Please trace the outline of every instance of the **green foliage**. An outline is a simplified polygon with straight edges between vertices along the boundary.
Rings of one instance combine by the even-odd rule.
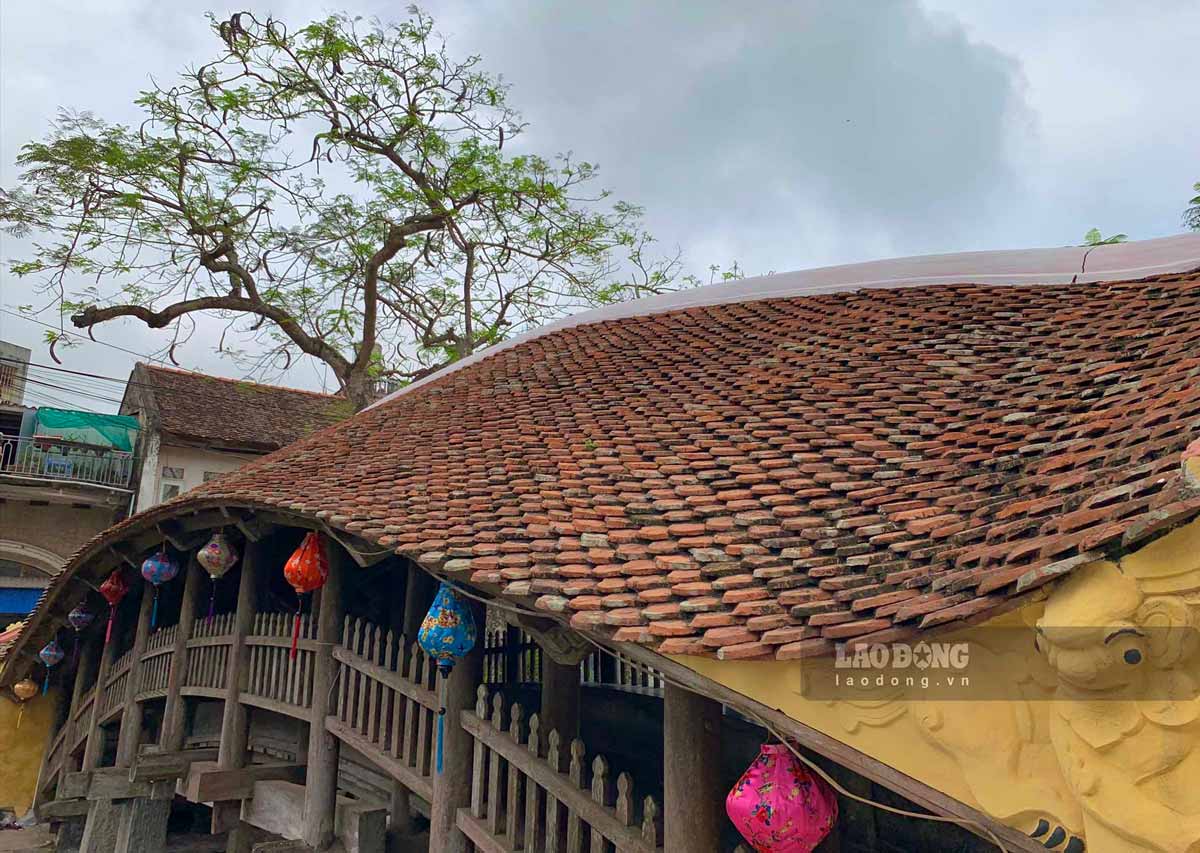
[[[1193,191],[1198,194],[1189,200],[1189,206],[1185,211],[1183,219],[1184,226],[1192,230],[1200,231],[1200,182],[1196,182],[1193,186]]]
[[[1107,245],[1125,242],[1128,238],[1126,234],[1121,233],[1112,235],[1108,237],[1104,237],[1098,228],[1092,228],[1085,234],[1084,238],[1085,242],[1081,245],[1087,247],[1094,247],[1102,245]]]
[[[0,221],[11,234],[50,236],[10,267],[17,276],[31,277],[80,328],[131,315],[154,327],[188,327],[195,312],[217,314],[233,331],[267,344],[268,359],[304,353],[325,361],[360,406],[369,380],[409,381],[457,358],[571,311],[699,283],[681,274],[680,258],[655,259],[638,208],[595,188],[597,166],[566,155],[545,157],[522,146],[523,123],[502,80],[483,71],[478,57],[455,58],[434,32],[432,18],[412,7],[406,20],[392,25],[335,14],[297,29],[247,13],[211,23],[219,50],[209,61],[137,96],[145,120],[128,128],[85,113],[61,112],[47,137],[21,148],[22,185],[0,193]],[[736,267],[713,271],[714,281],[742,275]],[[246,358],[222,336],[221,350]]]

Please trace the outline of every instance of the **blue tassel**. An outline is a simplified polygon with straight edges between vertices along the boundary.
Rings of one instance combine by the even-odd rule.
[[[445,715],[446,711],[444,707],[440,709],[439,708],[437,730],[436,757],[436,772],[440,775],[443,768],[443,746],[444,724]]]
[[[157,586],[155,586],[154,598],[153,603],[150,627],[152,631],[155,628],[157,619],[158,601],[158,595],[159,591]]]
[[[50,670],[48,666],[43,684],[42,693],[43,696],[47,694],[50,675]],[[439,740],[439,771],[440,769],[440,738]],[[439,738],[440,736],[440,728],[439,730]]]

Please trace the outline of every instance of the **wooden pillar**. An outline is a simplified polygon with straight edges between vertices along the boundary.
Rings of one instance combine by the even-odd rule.
[[[102,638],[89,636],[81,649],[68,714],[65,723],[63,770],[60,774],[58,787],[61,791],[62,783],[67,773],[75,769],[70,759],[70,751],[76,738],[78,729],[75,718],[85,690],[92,683],[91,679],[95,671]],[[88,721],[80,721],[80,725],[87,725]]]
[[[225,694],[217,764],[221,770],[238,769],[244,766],[248,741],[248,713],[240,699],[247,668],[248,651],[245,640],[250,631],[255,613],[257,577],[262,556],[262,545],[248,542],[243,556],[236,611],[225,677]],[[236,825],[240,812],[240,801],[221,801],[213,803],[212,818],[212,833],[228,831]]]
[[[404,604],[403,622],[401,629],[408,643],[415,642],[421,624],[431,605],[437,589],[437,579],[414,563],[409,562]],[[481,639],[483,626],[479,624],[479,628]]]
[[[91,715],[88,721],[88,736],[83,759],[81,763],[81,770],[87,771],[95,768],[98,764],[103,747],[103,734],[99,725],[104,688],[110,674],[112,665],[116,657],[116,641],[105,644],[101,653],[100,662],[96,677],[94,698]],[[114,636],[120,636],[119,611],[115,607],[110,617],[113,621],[110,632]]]
[[[166,846],[167,828],[171,805],[171,798],[138,797],[120,802],[117,809],[117,830],[114,853],[145,853],[164,850]]]
[[[142,715],[142,705],[136,701],[135,697],[139,687],[143,656],[145,652],[150,631],[150,622],[155,597],[152,587],[146,586],[143,590],[134,642],[130,656],[130,665],[126,682],[126,696],[120,724],[115,767],[128,767],[132,765],[137,755],[141,731]]]
[[[117,802],[109,799],[99,799],[91,801],[80,845],[80,853],[114,853],[119,826],[119,806]]]
[[[470,804],[473,751],[473,739],[461,728],[460,711],[474,707],[477,687],[482,682],[483,666],[483,631],[486,617],[484,606],[471,600],[471,611],[479,633],[479,639],[472,651],[456,664],[445,684],[447,713],[444,721],[443,768],[434,778],[430,820],[430,837],[429,850],[447,853],[467,853],[468,839],[456,827],[457,810]],[[439,689],[442,678],[439,674]]]
[[[413,614],[417,608],[412,604],[415,582],[413,571],[419,571],[415,564],[393,560],[388,563],[386,570],[402,576],[404,584],[404,595],[402,599],[393,596],[389,613],[389,627],[400,640],[400,661],[406,660],[408,645],[416,640],[416,633],[419,628],[409,625],[409,620],[416,618]],[[415,829],[411,793],[405,785],[393,779],[391,785],[388,831],[397,841],[392,842],[394,846],[400,846],[398,839],[403,839],[413,834]],[[397,704],[394,713],[399,713],[401,705]],[[396,702],[401,702],[397,695]]]
[[[690,853],[694,851],[719,849],[725,794],[720,788],[720,753],[721,703],[668,683],[664,692],[664,853]]]
[[[580,734],[580,709],[581,693],[579,664],[565,665],[557,663],[542,649],[542,674],[541,707],[539,714],[541,730],[548,735],[550,731],[558,731],[563,743],[569,743]]]
[[[165,753],[182,750],[185,737],[185,721],[184,704],[181,695],[183,677],[187,670],[188,642],[191,638],[194,627],[196,607],[200,585],[204,577],[204,572],[193,554],[188,560],[180,612],[169,672],[160,741],[161,748]]]
[[[317,621],[316,648],[314,664],[313,700],[310,718],[303,826],[303,842],[318,850],[325,850],[333,842],[340,743],[326,728],[326,719],[330,712],[330,700],[336,672],[336,663],[332,652],[340,641],[344,612],[343,584],[353,565],[345,551],[329,539],[325,539],[330,565],[329,577],[321,591]]]

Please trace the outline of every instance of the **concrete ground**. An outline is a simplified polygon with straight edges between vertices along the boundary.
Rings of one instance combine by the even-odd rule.
[[[45,826],[14,830],[0,830],[0,851],[7,853],[32,853],[36,851],[43,853],[54,849],[54,838]]]

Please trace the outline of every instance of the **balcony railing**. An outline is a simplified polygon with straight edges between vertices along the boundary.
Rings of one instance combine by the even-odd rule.
[[[0,439],[0,475],[54,482],[82,483],[124,490],[129,489],[135,462],[134,454],[93,445],[40,436],[15,437],[3,435]]]

